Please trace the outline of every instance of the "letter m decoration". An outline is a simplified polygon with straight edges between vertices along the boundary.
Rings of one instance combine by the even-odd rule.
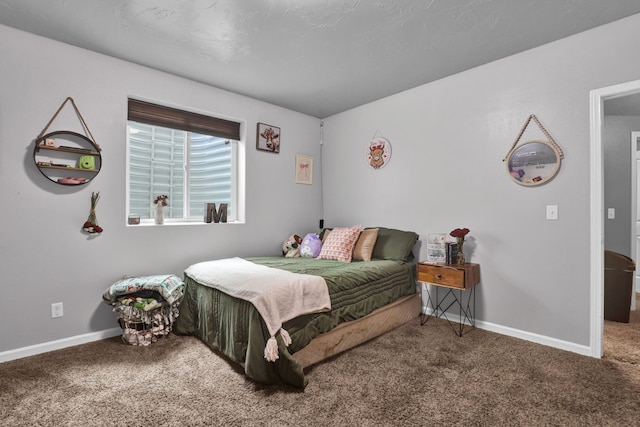
[[[219,210],[216,210],[216,203],[207,203],[206,206],[205,223],[211,223],[213,217],[213,222],[216,223],[222,222],[223,223],[227,223],[227,203],[221,203]]]

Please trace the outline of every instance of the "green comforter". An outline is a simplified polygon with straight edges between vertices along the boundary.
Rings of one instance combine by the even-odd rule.
[[[292,342],[287,348],[277,334],[280,358],[274,362],[267,362],[263,355],[265,344],[270,335],[258,312],[249,302],[237,299],[211,288],[204,286],[185,275],[186,288],[174,330],[177,334],[194,335],[211,347],[235,362],[243,364],[246,376],[258,382],[269,384],[289,384],[303,389],[307,383],[302,367],[292,356],[317,336],[332,329],[340,323],[357,319],[403,296],[415,293],[414,265],[394,261],[344,262],[306,258],[259,257],[247,259],[258,264],[299,273],[320,275],[324,277],[328,287],[332,305],[330,312],[302,316],[287,322],[283,326],[290,334]]]

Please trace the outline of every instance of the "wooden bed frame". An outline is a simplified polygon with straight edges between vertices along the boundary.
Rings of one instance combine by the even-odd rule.
[[[420,294],[416,293],[402,298],[392,303],[382,307],[359,319],[340,324],[330,331],[322,334],[315,338],[305,347],[293,354],[294,358],[305,368],[379,336],[413,319],[417,319],[421,311],[421,301]]]

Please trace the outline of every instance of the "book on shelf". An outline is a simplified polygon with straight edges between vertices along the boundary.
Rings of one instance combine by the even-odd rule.
[[[447,242],[446,245],[446,263],[449,264],[456,264],[458,259],[459,248],[457,243],[453,242]]]

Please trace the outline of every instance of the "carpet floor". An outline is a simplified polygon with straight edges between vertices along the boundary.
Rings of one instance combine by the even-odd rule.
[[[640,426],[640,314],[635,311],[629,324],[605,321],[605,358],[596,359],[477,329],[470,330],[459,339],[444,320],[434,319],[421,326],[418,318],[378,338],[308,369],[309,386],[303,391],[283,386],[262,386],[247,380],[241,371],[194,338],[172,335],[147,347],[125,345],[119,338],[108,339],[0,364],[0,424],[10,426],[313,426],[591,426]]]

